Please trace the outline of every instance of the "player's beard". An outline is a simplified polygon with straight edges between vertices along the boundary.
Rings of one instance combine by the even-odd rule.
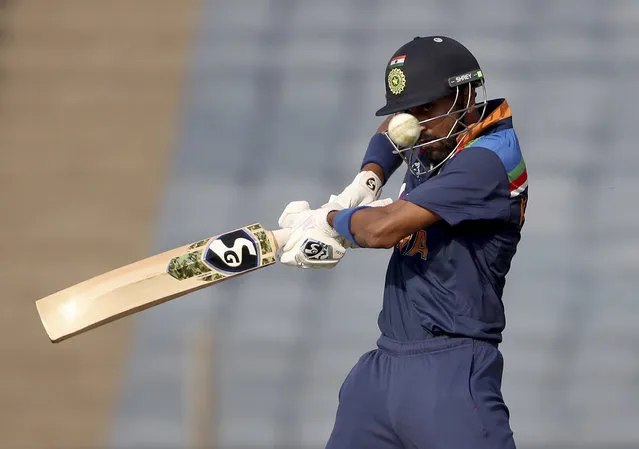
[[[422,155],[426,157],[430,165],[437,165],[447,158],[458,147],[458,136],[453,136],[434,143],[428,144],[429,141],[437,140],[437,137],[424,137],[422,133],[422,138],[420,139],[420,143],[427,143],[422,149]],[[456,123],[450,133],[450,134],[454,134],[462,128],[462,124]]]
[[[455,137],[451,137],[424,147],[423,148],[423,153],[427,159],[430,164],[435,165],[441,162],[449,156],[451,152],[455,151],[457,145],[457,141]]]

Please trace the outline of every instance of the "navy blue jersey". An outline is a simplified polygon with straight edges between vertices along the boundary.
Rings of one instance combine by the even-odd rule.
[[[403,341],[420,340],[429,335],[457,335],[500,342],[505,324],[502,296],[506,277],[519,241],[528,193],[526,168],[514,129],[508,103],[502,99],[489,102],[487,115],[466,139],[468,143],[436,172],[417,178],[408,170],[400,197],[433,212],[443,219],[435,224],[404,239],[396,245],[387,269],[383,305],[378,322],[383,335],[392,339]]]

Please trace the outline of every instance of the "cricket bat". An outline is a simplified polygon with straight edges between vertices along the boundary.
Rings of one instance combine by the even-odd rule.
[[[42,323],[51,341],[55,343],[118,319],[237,276],[275,264],[276,260],[275,254],[279,246],[283,245],[289,236],[289,230],[266,231],[258,222],[235,230],[161,253],[94,277],[36,301],[36,306]]]

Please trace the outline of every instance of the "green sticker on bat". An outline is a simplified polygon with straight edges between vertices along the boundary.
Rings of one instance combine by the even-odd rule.
[[[270,242],[267,235],[265,231],[258,231],[260,232],[255,232],[254,234],[258,240],[260,245],[262,255],[265,255],[269,253],[273,252],[273,250]]]
[[[202,260],[202,250],[194,252],[172,258],[168,265],[167,272],[176,279],[181,280],[189,279],[195,277],[197,277],[212,271]]]
[[[188,246],[188,249],[191,250],[199,248],[204,246],[210,240],[207,238],[191,244],[191,245]]]
[[[201,280],[206,282],[217,281],[225,278],[225,276],[220,274],[221,273],[213,273],[215,274],[204,276],[206,277],[201,278]]]

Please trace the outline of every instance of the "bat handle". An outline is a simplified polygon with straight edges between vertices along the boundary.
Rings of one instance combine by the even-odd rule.
[[[276,245],[276,247],[275,251],[277,251],[277,249],[282,248],[287,242],[291,235],[291,229],[278,229],[276,230],[272,230],[271,232],[274,238]]]

